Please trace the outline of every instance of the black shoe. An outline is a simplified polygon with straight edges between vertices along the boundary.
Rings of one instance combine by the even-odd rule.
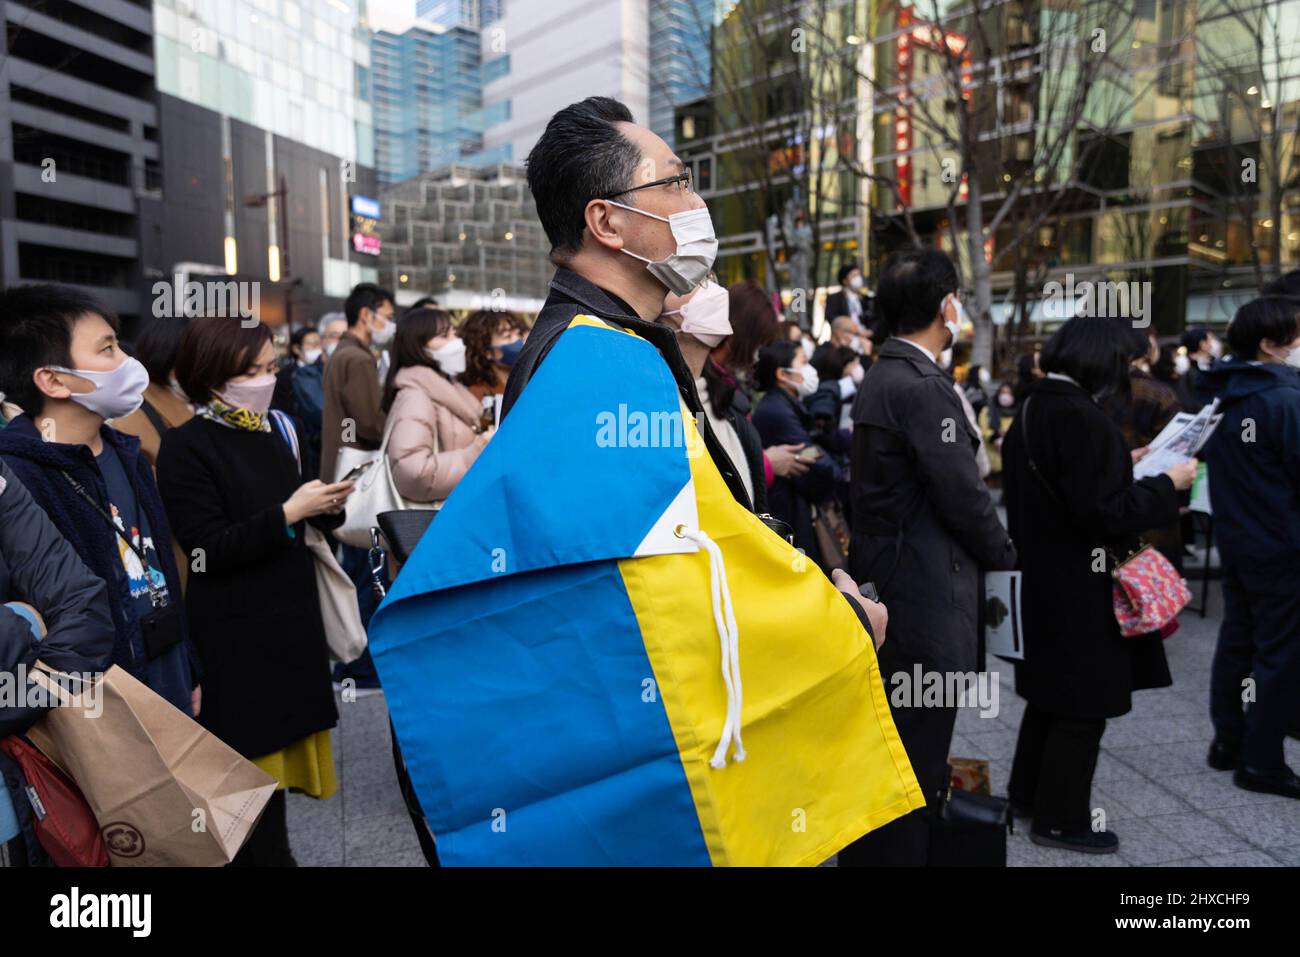
[[[1221,771],[1236,770],[1239,764],[1239,747],[1228,743],[1220,739],[1216,738],[1211,745],[1207,757],[1207,764],[1213,769]]]
[[[1110,854],[1118,851],[1119,839],[1114,833],[1107,831],[1098,832],[1090,830],[1067,832],[1057,829],[1051,829],[1041,832],[1035,829],[1030,832],[1030,839],[1034,844],[1092,854]]]
[[[1300,799],[1300,777],[1287,767],[1272,771],[1259,771],[1242,765],[1235,771],[1233,781],[1237,787],[1254,792],[1275,794],[1295,799]]]

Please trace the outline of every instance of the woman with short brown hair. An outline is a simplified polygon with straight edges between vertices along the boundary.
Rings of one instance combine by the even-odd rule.
[[[234,863],[291,867],[285,805],[287,788],[328,799],[337,789],[329,731],[338,722],[313,557],[303,540],[307,520],[324,530],[337,526],[351,483],[304,482],[297,427],[287,418],[269,413],[277,366],[270,329],[259,323],[248,328],[237,318],[192,319],[183,336],[176,363],[176,377],[197,408],[193,420],[164,434],[157,463],[159,489],[174,533],[191,564],[186,603],[191,633],[203,667],[201,724],[277,779],[281,785]]]

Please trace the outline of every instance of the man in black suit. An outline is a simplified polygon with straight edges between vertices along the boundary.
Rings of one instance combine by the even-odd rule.
[[[824,319],[829,323],[842,316],[847,316],[865,325],[868,311],[863,294],[864,280],[859,266],[853,261],[841,267],[837,276],[837,281],[841,287],[840,291],[831,294],[827,299]]]
[[[929,848],[930,818],[948,777],[947,761],[956,715],[955,701],[923,706],[914,673],[946,675],[976,671],[980,570],[1013,569],[1017,555],[975,463],[980,437],[969,424],[952,383],[936,361],[960,333],[961,310],[956,271],[947,255],[933,250],[903,250],[886,260],[876,298],[893,336],[875,351],[875,361],[865,377],[853,407],[851,572],[858,581],[872,581],[891,613],[889,640],[879,654],[880,671],[890,693],[895,722],[929,806],[898,819],[859,840],[839,854],[840,865],[925,865]]]

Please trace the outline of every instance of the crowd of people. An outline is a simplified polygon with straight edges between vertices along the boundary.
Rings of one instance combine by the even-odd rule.
[[[378,688],[369,656],[332,669],[308,528],[327,537],[340,526],[358,474],[338,474],[343,449],[379,453],[406,502],[433,508],[453,494],[575,315],[591,316],[644,337],[660,352],[730,493],[828,574],[876,641],[881,675],[981,671],[979,610],[984,572],[1022,570],[1026,656],[1015,664],[1016,690],[1027,701],[1010,777],[1010,798],[1036,842],[1096,854],[1117,849],[1116,833],[1091,827],[1090,787],[1106,722],[1130,711],[1134,691],[1172,684],[1161,633],[1124,638],[1112,610],[1112,569],[1145,538],[1181,564],[1195,460],[1135,481],[1132,468],[1173,416],[1217,400],[1224,419],[1207,448],[1226,609],[1209,704],[1217,733],[1207,760],[1246,789],[1300,797],[1281,748],[1300,701],[1300,396],[1300,283],[1294,273],[1239,310],[1226,331],[1229,356],[1208,329],[1190,330],[1176,346],[1117,319],[1073,317],[999,379],[979,365],[953,366],[965,316],[957,268],[942,251],[905,248],[887,258],[868,294],[857,262],[843,266],[816,343],[811,323],[752,280],[723,286],[712,272],[717,243],[688,169],[617,101],[594,97],[555,114],[528,161],[529,183],[558,268],[536,322],[493,310],[458,318],[428,299],[399,310],[392,291],[364,282],[316,326],[294,329],[280,354],[270,328],[218,316],[147,321],[129,347],[110,312],[70,287],[22,285],[0,293],[0,382],[7,414],[0,447],[0,668],[44,662],[78,672],[120,666],[273,776],[281,786],[235,864],[292,866],[284,796],[289,789],[326,800],[338,789],[330,742],[338,687]],[[936,802],[946,789],[957,702],[894,706],[893,719],[929,806],[872,831],[840,852],[840,865],[926,864]],[[43,863],[12,763],[0,754],[0,836],[13,860]],[[353,582],[363,623],[377,605],[367,550],[340,543],[335,554]],[[20,732],[40,714],[4,708],[0,734]],[[1255,692],[1243,707],[1242,683],[1253,676]]]

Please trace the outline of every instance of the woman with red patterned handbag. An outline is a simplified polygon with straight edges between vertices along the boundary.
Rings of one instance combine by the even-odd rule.
[[[1112,853],[1118,849],[1118,836],[1094,825],[1089,790],[1106,721],[1130,711],[1132,691],[1172,684],[1160,634],[1124,637],[1114,608],[1115,564],[1137,548],[1139,532],[1176,521],[1179,490],[1189,488],[1195,473],[1194,462],[1137,482],[1132,479],[1133,454],[1099,404],[1128,386],[1128,323],[1117,319],[1075,317],[1055,333],[1042,352],[1041,365],[1046,374],[1006,435],[1003,447],[1004,486],[1009,530],[1017,545],[1023,577],[1024,660],[1016,663],[1016,691],[1027,701],[1008,788],[1017,813],[1032,817],[1031,838],[1035,843],[1090,853]]]

